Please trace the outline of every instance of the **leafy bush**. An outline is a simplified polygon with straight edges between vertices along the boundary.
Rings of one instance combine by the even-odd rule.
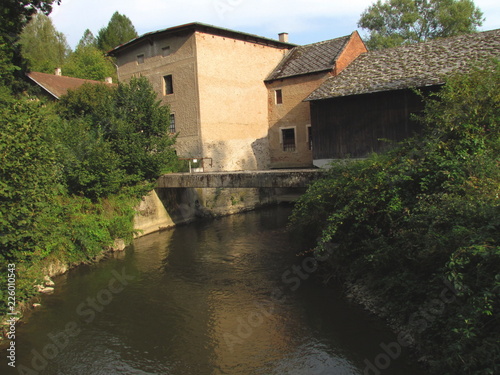
[[[47,247],[47,238],[49,233],[44,223],[50,218],[54,199],[60,187],[58,183],[60,175],[56,162],[56,156],[53,146],[53,140],[50,136],[50,117],[40,104],[24,100],[17,101],[13,100],[9,103],[0,104],[0,176],[0,236],[1,256],[7,260],[35,260],[46,255]]]
[[[94,199],[114,194],[123,186],[133,186],[145,181],[153,182],[162,174],[174,170],[178,164],[173,145],[176,139],[169,136],[169,109],[161,105],[146,78],[131,79],[129,84],[120,84],[117,88],[104,85],[84,85],[79,89],[68,93],[58,104],[58,110],[67,122],[61,125],[56,132],[61,148],[60,153],[60,162],[64,167],[64,173],[70,193],[79,194]]]
[[[452,282],[459,292],[457,302],[446,306],[445,311],[435,317],[435,323],[426,330],[413,332],[421,349],[426,353],[435,372],[441,374],[492,374],[500,372],[498,338],[500,334],[499,308],[500,276],[499,272],[500,252],[500,63],[494,62],[470,74],[453,76],[439,93],[427,100],[422,120],[427,125],[424,134],[401,144],[391,151],[359,162],[339,162],[333,165],[326,178],[314,183],[297,204],[290,224],[292,228],[300,228],[319,237],[318,249],[322,250],[334,243],[338,245],[329,259],[330,265],[346,277],[367,283],[375,294],[382,297],[393,317],[403,322],[424,304],[439,294],[444,279]]]

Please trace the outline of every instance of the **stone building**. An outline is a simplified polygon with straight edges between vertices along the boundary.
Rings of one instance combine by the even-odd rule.
[[[269,167],[268,124],[268,114],[267,91],[264,80],[294,45],[284,42],[198,23],[192,23],[146,34],[112,50],[109,54],[116,57],[119,81],[126,81],[135,76],[144,76],[148,78],[164,103],[169,105],[171,110],[171,133],[178,133],[176,149],[179,157],[204,159],[204,170],[246,170],[265,169]]]
[[[309,45],[294,47],[268,77],[266,83],[268,90],[269,114],[269,131],[268,135],[270,152],[270,168],[313,167],[312,146],[312,131],[310,117],[309,103],[303,101],[327,79],[338,74],[356,58],[361,54],[367,52],[366,48],[357,31],[350,35]]]
[[[311,105],[311,119],[313,128],[314,164],[320,168],[335,159],[354,158],[363,158],[374,152],[382,152],[395,142],[399,142],[421,131],[421,124],[414,120],[412,114],[419,113],[425,107],[421,96],[416,94],[415,89],[425,93],[438,91],[445,82],[447,76],[454,73],[465,73],[481,65],[484,61],[500,58],[500,29],[468,34],[369,52],[360,56],[339,75],[329,78],[307,98]]]
[[[191,23],[146,34],[113,49],[109,54],[116,57],[119,81],[127,81],[134,76],[144,76],[148,78],[164,104],[169,104],[171,111],[171,133],[178,133],[176,149],[179,156],[185,158],[203,159],[204,171],[252,170],[273,168],[313,166],[310,138],[309,104],[302,101],[333,74],[337,74],[366,48],[356,32],[348,36],[306,46],[298,46],[288,43],[287,34],[283,33],[276,40],[199,23]]]

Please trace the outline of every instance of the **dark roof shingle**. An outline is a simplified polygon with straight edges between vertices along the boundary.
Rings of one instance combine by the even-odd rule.
[[[298,46],[294,48],[286,55],[282,61],[270,75],[266,80],[269,81],[295,76],[330,70],[333,68],[337,59],[340,55],[351,36],[342,37],[303,46]]]
[[[318,100],[346,96],[394,90],[443,84],[446,76],[453,72],[463,71],[470,68],[472,64],[484,59],[500,57],[500,29],[434,40],[426,42],[370,52],[361,55],[343,71],[339,75],[328,79],[305,100]]]

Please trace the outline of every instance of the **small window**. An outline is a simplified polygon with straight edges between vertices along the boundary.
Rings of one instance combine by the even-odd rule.
[[[312,142],[312,128],[309,124],[309,126],[307,126],[307,133],[308,149],[311,150],[312,150],[313,145]]]
[[[165,95],[169,95],[174,93],[172,75],[168,75],[163,77],[164,81],[164,93]]]
[[[176,132],[175,123],[175,114],[170,114],[170,118],[169,131],[170,133],[174,133]]]
[[[283,151],[292,152],[296,151],[295,136],[295,129],[293,128],[289,128],[285,129],[281,129],[282,135],[282,139]]]
[[[169,56],[171,52],[170,50],[170,46],[167,46],[162,48],[162,56],[164,57]]]
[[[141,55],[137,55],[137,64],[143,64],[144,62],[144,54],[139,54]]]
[[[280,89],[276,90],[275,91],[275,100],[276,104],[282,104],[283,102],[282,90]]]

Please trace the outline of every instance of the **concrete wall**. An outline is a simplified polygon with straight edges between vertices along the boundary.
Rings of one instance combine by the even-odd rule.
[[[142,201],[136,209],[136,214],[134,220],[134,228],[139,231],[137,237],[143,236],[161,230],[188,223],[201,218],[224,216],[252,210],[258,207],[282,201],[287,201],[287,194],[290,195],[290,189],[260,188],[206,188],[202,189],[184,188],[164,188],[151,191],[147,196],[143,197]]]
[[[199,94],[200,98],[200,114],[203,157],[213,158],[213,167],[206,171],[267,169],[269,165],[268,138],[268,117],[267,91],[264,81],[268,75],[282,59],[287,49],[274,47],[218,36],[197,32],[196,37]]]
[[[119,54],[117,61],[119,68],[119,80],[126,83],[134,76],[143,76],[148,78],[162,103],[169,105],[171,111],[175,116],[176,130],[179,134],[176,145],[178,156],[198,158],[202,154],[199,112],[199,100],[197,80],[196,44],[194,33],[173,36],[156,36],[154,40],[146,41],[128,48],[126,53]],[[172,75],[173,85],[173,94],[166,95],[164,89],[164,78],[168,75]],[[144,53],[144,63],[138,64],[137,56]],[[168,56],[163,56],[163,49],[168,47],[169,52]]]

